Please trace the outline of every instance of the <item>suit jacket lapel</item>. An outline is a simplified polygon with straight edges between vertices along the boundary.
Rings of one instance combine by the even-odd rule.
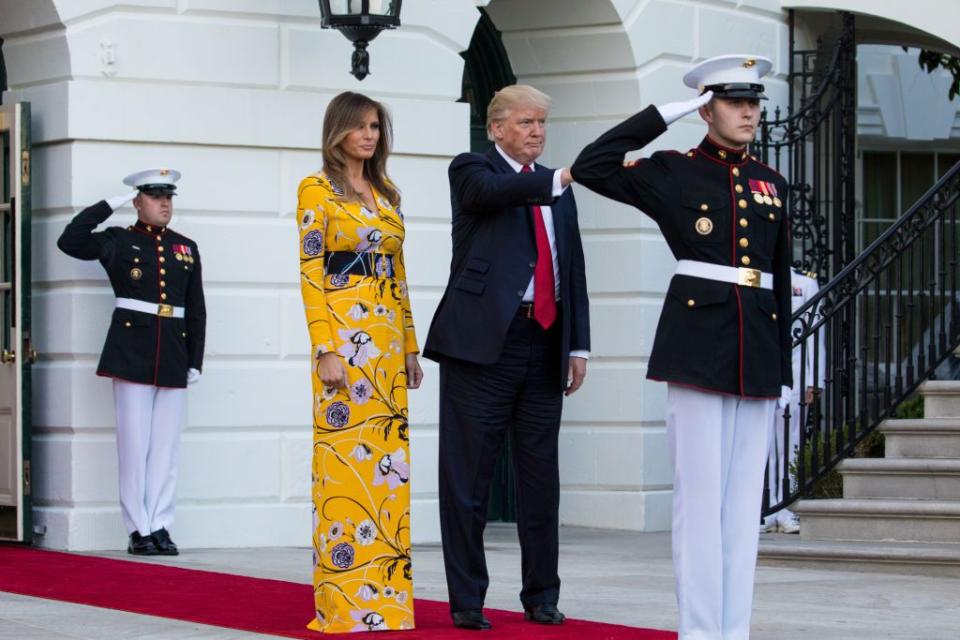
[[[495,146],[491,146],[486,155],[492,160],[499,173],[508,174],[515,174],[516,172],[512,166],[505,160]],[[527,221],[527,225],[530,236],[530,241],[535,244],[535,240],[532,210],[532,207],[527,206],[522,208],[526,211],[525,217]]]

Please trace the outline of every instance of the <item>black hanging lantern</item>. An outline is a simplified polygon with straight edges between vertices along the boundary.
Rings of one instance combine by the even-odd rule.
[[[333,28],[340,31],[354,43],[355,49],[352,58],[352,74],[359,80],[363,80],[369,73],[369,55],[366,49],[369,43],[384,29],[392,29],[400,26],[400,13],[402,0],[319,0],[322,28]]]

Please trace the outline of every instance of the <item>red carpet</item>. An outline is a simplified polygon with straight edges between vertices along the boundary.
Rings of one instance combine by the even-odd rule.
[[[312,610],[312,589],[309,585],[153,564],[40,550],[10,545],[0,545],[0,591],[278,636],[318,640],[325,636],[305,629]],[[418,599],[415,604],[417,631],[379,632],[403,640],[431,640],[440,639],[493,640],[523,638],[578,640],[676,640],[676,633],[570,619],[558,628],[525,623],[520,613],[489,609],[485,610],[494,627],[492,631],[480,633],[455,629],[451,626],[447,603]]]

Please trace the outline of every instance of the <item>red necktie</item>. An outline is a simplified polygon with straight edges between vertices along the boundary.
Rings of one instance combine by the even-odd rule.
[[[534,318],[544,329],[548,329],[556,319],[555,283],[552,254],[543,216],[540,206],[532,206],[536,244],[538,254],[534,274]],[[528,166],[523,166],[522,172],[527,173],[533,170]]]

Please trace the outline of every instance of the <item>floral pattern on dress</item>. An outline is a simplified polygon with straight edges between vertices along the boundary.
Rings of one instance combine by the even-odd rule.
[[[342,190],[321,175],[308,177],[299,184],[297,222],[300,229],[300,259],[301,287],[312,348],[313,414],[314,438],[312,476],[315,617],[309,628],[327,633],[343,633],[414,628],[412,566],[410,550],[409,433],[405,361],[403,354],[419,352],[412,321],[402,249],[405,226],[396,208],[376,192],[377,210],[341,200]],[[324,272],[324,256],[330,251],[377,252],[393,258],[377,258],[372,275]],[[336,352],[348,374],[346,388],[328,388],[319,377],[320,356]]]

